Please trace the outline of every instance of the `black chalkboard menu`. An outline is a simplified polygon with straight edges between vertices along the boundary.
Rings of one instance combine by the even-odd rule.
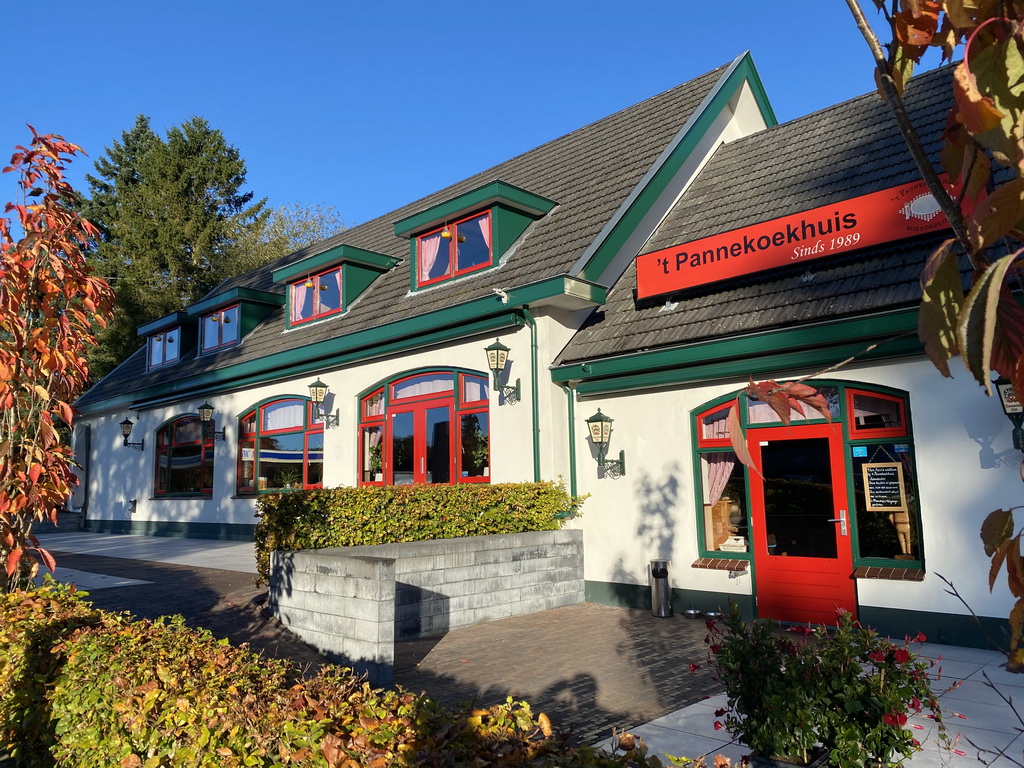
[[[866,507],[868,511],[890,512],[907,510],[906,494],[902,468],[902,464],[895,463],[864,463],[862,467]]]

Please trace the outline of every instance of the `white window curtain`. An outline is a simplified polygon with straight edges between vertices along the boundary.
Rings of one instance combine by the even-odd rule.
[[[412,397],[443,392],[449,392],[453,390],[453,381],[451,373],[434,377],[418,377],[399,384],[395,386],[395,398],[401,398]]]
[[[491,235],[489,223],[489,215],[484,215],[478,221],[478,225],[480,229],[482,237],[489,250],[491,247]]]
[[[419,239],[419,281],[423,282],[429,279],[430,273],[434,266],[440,249],[442,239],[440,233]]]
[[[704,486],[704,505],[713,505],[720,500],[735,465],[736,457],[732,452],[702,454],[701,459],[705,464],[707,476]]]
[[[309,292],[314,289],[310,287],[306,287],[305,282],[299,282],[292,286],[291,322],[296,322],[303,319],[303,311]]]
[[[487,380],[474,377],[464,377],[463,394],[463,402],[472,402],[484,400],[488,399],[487,384]]]
[[[302,427],[304,422],[305,408],[305,401],[289,400],[267,406],[263,411],[263,430],[277,430]]]

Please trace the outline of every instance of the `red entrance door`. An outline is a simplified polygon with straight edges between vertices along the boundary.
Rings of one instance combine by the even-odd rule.
[[[758,615],[786,622],[834,623],[836,610],[842,607],[856,615],[856,599],[850,539],[843,448],[839,427],[834,425],[810,425],[806,426],[751,431],[758,441],[750,446],[752,456],[763,476],[750,472],[754,552]]]
[[[453,475],[454,453],[452,449],[451,426],[451,405],[432,406],[428,403],[418,403],[402,408],[395,408],[388,412],[391,422],[385,466],[386,483],[396,485],[406,485],[416,483],[450,483]]]

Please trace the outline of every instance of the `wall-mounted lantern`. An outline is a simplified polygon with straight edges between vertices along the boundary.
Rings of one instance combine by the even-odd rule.
[[[516,380],[515,386],[502,386],[500,381],[502,372],[506,369],[508,358],[509,348],[496,339],[494,343],[485,348],[489,370],[492,372],[492,387],[494,391],[501,393],[509,404],[516,404],[520,399],[521,393],[520,378]]]
[[[340,409],[336,409],[334,414],[326,413],[324,409],[324,403],[329,387],[319,379],[308,385],[310,395],[310,399],[325,425],[325,427],[335,427],[339,426],[340,418]]]
[[[204,440],[210,438],[221,441],[225,441],[225,430],[217,431],[213,419],[214,407],[206,401],[205,403],[197,407],[203,431]]]
[[[144,439],[138,442],[129,442],[129,438],[133,428],[134,424],[129,418],[127,418],[120,423],[120,428],[123,439],[123,446],[131,448],[138,451],[142,451],[144,448]]]
[[[1017,397],[1012,383],[1008,379],[1000,378],[995,383],[1004,413],[1013,425],[1012,437],[1013,445],[1015,449],[1024,451],[1024,432],[1022,428],[1024,424],[1024,406]]]
[[[605,473],[612,477],[619,477],[625,475],[625,463],[624,450],[620,451],[618,460],[608,461],[605,457],[610,438],[612,424],[614,420],[603,414],[599,408],[597,413],[586,420],[592,441],[598,448],[597,462],[599,467],[604,469]]]

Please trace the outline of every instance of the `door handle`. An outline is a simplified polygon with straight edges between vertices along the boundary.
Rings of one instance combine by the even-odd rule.
[[[827,522],[841,522],[841,535],[846,536],[848,535],[847,530],[847,513],[845,509],[839,510],[839,517],[827,520]]]

